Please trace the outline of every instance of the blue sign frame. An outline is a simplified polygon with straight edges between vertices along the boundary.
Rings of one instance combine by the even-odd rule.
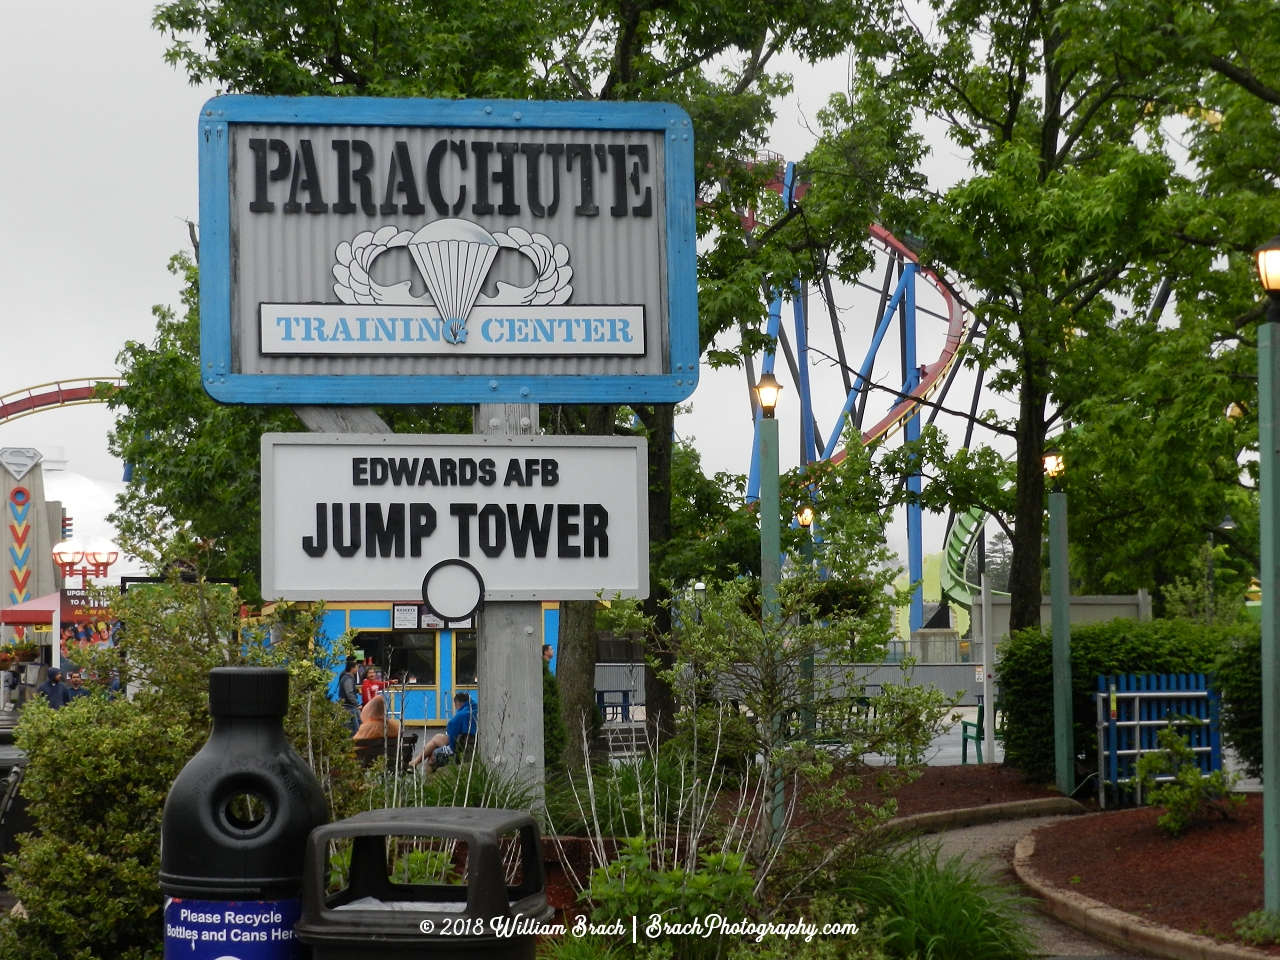
[[[226,96],[211,98],[200,111],[199,138],[201,255],[201,367],[204,389],[222,403],[299,405],[467,403],[630,403],[677,402],[687,399],[697,386],[700,351],[697,302],[694,131],[687,112],[667,103],[561,102],[366,98]],[[230,191],[229,125],[234,124],[340,125],[667,131],[665,161],[669,367],[664,374],[523,376],[336,375],[237,374],[232,372]]]

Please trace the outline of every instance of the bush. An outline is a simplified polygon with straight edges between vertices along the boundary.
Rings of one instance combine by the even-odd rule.
[[[960,856],[939,864],[937,848],[917,846],[895,854],[864,873],[856,882],[856,896],[869,907],[870,919],[879,922],[886,955],[897,958],[928,958],[932,960],[1028,960],[1033,945],[1022,924],[1021,899],[983,877],[979,864],[965,864]]]
[[[1230,793],[1239,778],[1239,774],[1227,774],[1219,769],[1205,776],[1197,763],[1195,753],[1186,737],[1170,726],[1157,734],[1159,750],[1142,755],[1137,764],[1137,780],[1147,794],[1149,805],[1164,807],[1165,813],[1158,818],[1158,824],[1173,836],[1179,836],[1193,821],[1212,810],[1225,819],[1245,798]],[[1156,778],[1170,775],[1174,778],[1161,782]]]
[[[331,667],[314,643],[322,611],[281,607],[255,623],[242,620],[236,594],[200,581],[134,589],[112,600],[113,615],[126,625],[115,647],[82,649],[76,654],[91,676],[105,679],[114,668],[143,693],[111,700],[104,686],[57,712],[38,701],[24,708],[15,738],[29,759],[22,791],[39,834],[22,838],[19,854],[8,859],[9,887],[26,912],[0,917],[0,960],[144,960],[162,955],[162,898],[158,885],[160,822],[164,802],[174,778],[207,738],[210,723],[207,708],[208,669],[224,665],[289,666],[291,677],[286,733],[324,785],[334,817],[358,811],[366,788],[355,759],[345,713],[325,695]]]
[[[1248,776],[1262,778],[1262,710],[1261,633],[1260,624],[1247,624],[1236,629],[1215,667],[1215,686],[1222,695],[1221,726],[1224,738],[1243,762]]]
[[[1156,620],[1145,622],[1119,619],[1103,623],[1072,627],[1071,652],[1075,755],[1088,771],[1097,768],[1096,704],[1095,697],[1098,675],[1130,673],[1208,673],[1234,640],[1256,629],[1247,625],[1207,626],[1182,620]],[[1051,638],[1048,630],[1031,629],[1015,632],[999,649],[1000,709],[1005,713],[1005,762],[1037,781],[1052,782],[1054,775],[1052,668]]]
[[[126,701],[93,696],[80,699],[58,712],[37,700],[25,708],[16,741],[30,757],[22,789],[41,834],[24,838],[19,855],[8,859],[10,892],[22,903],[24,913],[11,915],[0,928],[0,957],[32,960],[158,957],[162,932],[162,896],[158,887],[160,817],[170,784],[207,735],[203,726],[186,725]]]
[[[1258,946],[1262,946],[1280,942],[1280,914],[1269,912],[1265,910],[1258,910],[1234,922],[1233,927],[1236,933],[1241,939]]]

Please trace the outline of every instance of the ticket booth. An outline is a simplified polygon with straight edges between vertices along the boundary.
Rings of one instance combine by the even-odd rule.
[[[387,681],[391,713],[410,727],[444,727],[453,712],[452,697],[461,690],[478,700],[476,632],[472,621],[446,624],[435,619],[419,604],[351,601],[326,603],[323,625],[323,637],[333,640],[352,630],[354,652],[360,661],[379,668]],[[543,603],[543,636],[534,638],[539,645],[545,642],[556,645],[559,615],[558,603]]]

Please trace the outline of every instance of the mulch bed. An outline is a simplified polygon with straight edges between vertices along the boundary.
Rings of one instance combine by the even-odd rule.
[[[1263,906],[1262,821],[1262,795],[1251,793],[1230,820],[1213,819],[1201,821],[1178,838],[1171,838],[1155,824],[1161,811],[1154,808],[1129,809],[1076,818],[1037,831],[1033,866],[1047,879],[1063,889],[1072,890],[1117,908],[1187,932],[1236,941],[1231,923]],[[1280,946],[1266,949],[1280,956]]]
[[[1014,801],[1061,796],[1053,787],[1029,783],[1021,772],[994,764],[927,767],[921,777],[897,791],[898,816],[903,816]]]

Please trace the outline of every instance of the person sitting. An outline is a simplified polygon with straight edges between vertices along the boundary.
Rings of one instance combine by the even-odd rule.
[[[361,724],[353,737],[356,741],[386,738],[394,738],[398,736],[400,729],[399,724],[394,718],[388,719],[386,713],[386,699],[379,696],[371,700],[361,711]]]
[[[424,762],[427,769],[434,770],[434,760],[438,751],[445,747],[451,753],[458,748],[459,738],[463,736],[474,737],[476,733],[476,707],[467,692],[457,692],[453,698],[455,709],[454,715],[447,723],[445,732],[436,735],[426,742],[410,762],[410,766],[416,767]]]

